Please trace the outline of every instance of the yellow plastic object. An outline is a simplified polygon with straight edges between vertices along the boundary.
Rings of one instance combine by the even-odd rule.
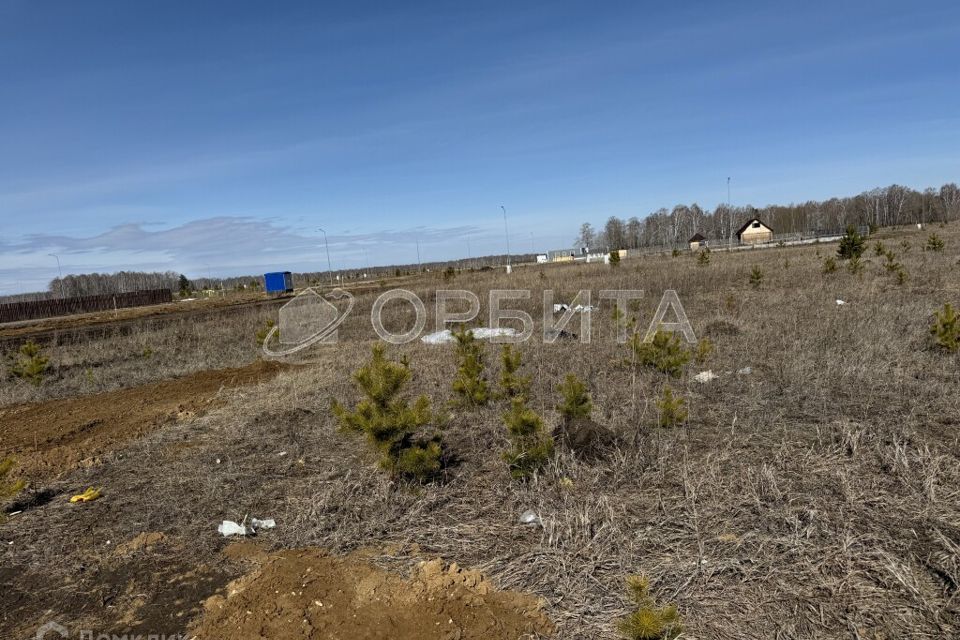
[[[84,493],[72,496],[70,499],[70,503],[89,502],[98,499],[101,495],[101,490],[89,487]]]

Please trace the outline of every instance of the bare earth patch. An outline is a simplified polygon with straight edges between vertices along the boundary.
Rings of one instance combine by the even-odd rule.
[[[553,626],[542,612],[537,598],[523,593],[495,590],[479,572],[460,569],[456,564],[445,566],[439,559],[420,563],[408,580],[374,566],[357,554],[337,558],[313,547],[283,551],[266,557],[257,554],[263,565],[228,585],[225,594],[208,598],[203,615],[190,632],[199,639],[258,640],[262,638],[379,638],[395,640],[434,638],[445,640],[491,639],[513,639],[553,633]]]
[[[96,463],[98,457],[169,422],[189,417],[218,405],[217,394],[221,389],[242,386],[272,379],[285,366],[275,362],[258,361],[245,367],[205,371],[183,377],[105,393],[61,399],[40,403],[29,403],[0,408],[0,457],[15,456],[22,474],[32,478],[43,478],[57,475],[77,467]]]

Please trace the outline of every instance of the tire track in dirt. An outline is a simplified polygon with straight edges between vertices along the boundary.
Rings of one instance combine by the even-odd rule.
[[[8,406],[0,408],[0,458],[11,456],[16,457],[19,473],[33,480],[53,477],[80,466],[96,464],[98,457],[123,446],[127,441],[138,438],[172,421],[206,411],[221,404],[217,396],[222,389],[248,385],[270,380],[288,366],[275,362],[259,361],[245,367],[204,371],[182,377],[99,394]]]

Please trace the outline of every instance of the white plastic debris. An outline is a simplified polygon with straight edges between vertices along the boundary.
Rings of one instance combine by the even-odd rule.
[[[719,377],[718,375],[712,372],[712,370],[706,370],[708,371],[703,371],[693,376],[694,380],[700,383],[707,383]]]
[[[844,300],[840,299],[836,299],[836,303],[838,306],[845,305],[846,303]]]
[[[571,309],[575,312],[590,312],[598,309],[595,306],[578,304],[571,307],[570,305],[561,303],[555,303],[553,306],[554,313],[560,313]]]
[[[254,531],[241,524],[239,524],[233,521],[225,520],[218,526],[218,531],[222,536],[227,537],[236,535],[245,536],[254,533]]]
[[[242,523],[237,523],[233,521],[225,520],[218,526],[218,531],[222,536],[227,537],[237,535],[243,536],[252,535],[256,535],[257,529],[270,529],[276,527],[274,519],[263,519],[251,518],[249,526],[246,523],[246,517]]]
[[[259,520],[261,519],[251,518],[251,527],[255,529],[273,529],[276,525],[274,519],[267,519]]]
[[[508,327],[500,328],[494,328],[480,327],[471,330],[475,338],[480,339],[488,339],[501,336],[513,336],[517,335],[517,330]],[[452,343],[456,341],[451,330],[447,329],[442,331],[431,333],[426,335],[421,338],[421,342],[428,344],[439,344]]]
[[[748,375],[752,374],[752,368],[748,366],[737,370],[737,374],[740,375]]]
[[[540,518],[534,511],[530,510],[526,510],[520,515],[519,522],[522,524],[529,526],[541,526],[542,522]]]

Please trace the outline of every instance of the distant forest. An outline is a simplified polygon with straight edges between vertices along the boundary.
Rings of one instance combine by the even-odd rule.
[[[680,246],[697,233],[714,240],[731,240],[740,226],[756,216],[773,229],[775,234],[805,234],[842,232],[847,225],[881,227],[954,220],[960,218],[960,190],[955,183],[948,183],[937,189],[929,188],[921,192],[898,185],[875,189],[856,196],[786,205],[770,205],[760,208],[751,206],[733,207],[722,204],[709,213],[696,204],[675,206],[670,210],[662,208],[642,219],[610,217],[600,230],[588,222],[582,225],[573,245],[579,247],[617,249]]]
[[[585,222],[574,241],[574,246],[598,249],[628,249],[681,246],[694,234],[699,233],[712,240],[730,240],[742,223],[757,216],[778,234],[841,233],[847,225],[885,227],[949,221],[960,218],[960,188],[954,183],[948,183],[938,189],[930,188],[920,191],[897,185],[872,190],[855,196],[785,205],[730,207],[723,203],[709,213],[696,204],[675,206],[671,209],[661,208],[642,219],[610,217],[600,230]],[[84,296],[156,288],[168,288],[175,294],[187,295],[200,290],[256,289],[262,286],[261,274],[223,278],[199,278],[191,281],[177,272],[152,273],[120,272],[111,274],[81,274],[52,279],[46,292],[0,297],[0,303],[62,296]],[[333,272],[334,283],[346,284],[352,281],[410,274],[420,270],[438,271],[452,267],[456,269],[482,269],[506,264],[509,256],[501,255],[449,261],[338,270]],[[297,287],[330,282],[331,273],[321,272],[294,273],[294,282]],[[533,253],[509,257],[514,262],[534,261]]]

